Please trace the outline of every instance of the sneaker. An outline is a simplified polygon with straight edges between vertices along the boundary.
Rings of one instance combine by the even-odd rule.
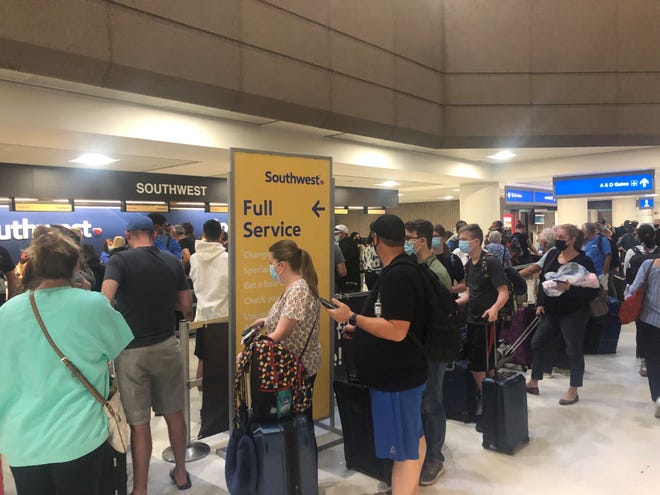
[[[655,404],[655,416],[656,418],[660,418],[660,397],[656,399]]]
[[[422,486],[429,486],[434,484],[443,475],[445,471],[444,462],[430,459],[425,460],[421,471],[419,483]]]

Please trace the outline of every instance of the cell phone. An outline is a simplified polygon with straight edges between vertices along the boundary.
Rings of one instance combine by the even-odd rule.
[[[264,322],[260,322],[256,324],[248,327],[242,332],[241,337],[241,343],[244,345],[252,340],[256,334],[258,330],[264,326]]]
[[[326,299],[322,297],[319,297],[320,302],[325,308],[330,309],[336,309],[339,307],[329,300]]]

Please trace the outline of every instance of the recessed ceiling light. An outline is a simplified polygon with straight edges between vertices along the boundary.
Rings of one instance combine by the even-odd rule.
[[[399,185],[399,183],[395,181],[391,180],[388,180],[382,183],[376,184],[376,186],[389,187],[394,187]]]
[[[450,195],[446,195],[448,196],[443,196],[438,199],[449,200],[454,199],[454,196]]]
[[[453,192],[460,192],[460,189],[452,189]]]
[[[100,166],[107,165],[119,161],[118,159],[114,159],[102,154],[96,153],[85,153],[70,161],[71,163],[75,163],[92,166]]]
[[[493,159],[498,160],[507,160],[516,156],[518,156],[515,154],[508,150],[502,150],[495,154],[489,156],[487,157]]]

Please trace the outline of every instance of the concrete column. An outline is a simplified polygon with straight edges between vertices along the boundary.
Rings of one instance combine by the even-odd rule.
[[[469,184],[464,184],[460,186],[460,219],[464,220],[469,223],[475,223],[479,224],[485,234],[493,221],[502,219],[502,213],[500,209],[499,184],[496,181],[487,183]]]
[[[570,198],[565,199],[557,199],[557,207],[556,220],[558,225],[563,224],[573,224],[580,228],[583,224],[588,222],[588,202],[587,198]]]
[[[612,199],[612,225],[617,226],[622,225],[625,220],[638,220],[638,212],[636,204],[636,197],[628,197],[630,198]]]

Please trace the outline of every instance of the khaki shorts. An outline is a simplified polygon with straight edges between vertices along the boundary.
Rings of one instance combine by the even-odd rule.
[[[164,415],[182,410],[184,405],[184,389],[183,364],[180,346],[177,338],[173,336],[164,341],[150,346],[125,349],[115,360],[115,365],[119,389],[128,424],[133,425],[148,424],[151,418],[151,408],[158,414]]]

